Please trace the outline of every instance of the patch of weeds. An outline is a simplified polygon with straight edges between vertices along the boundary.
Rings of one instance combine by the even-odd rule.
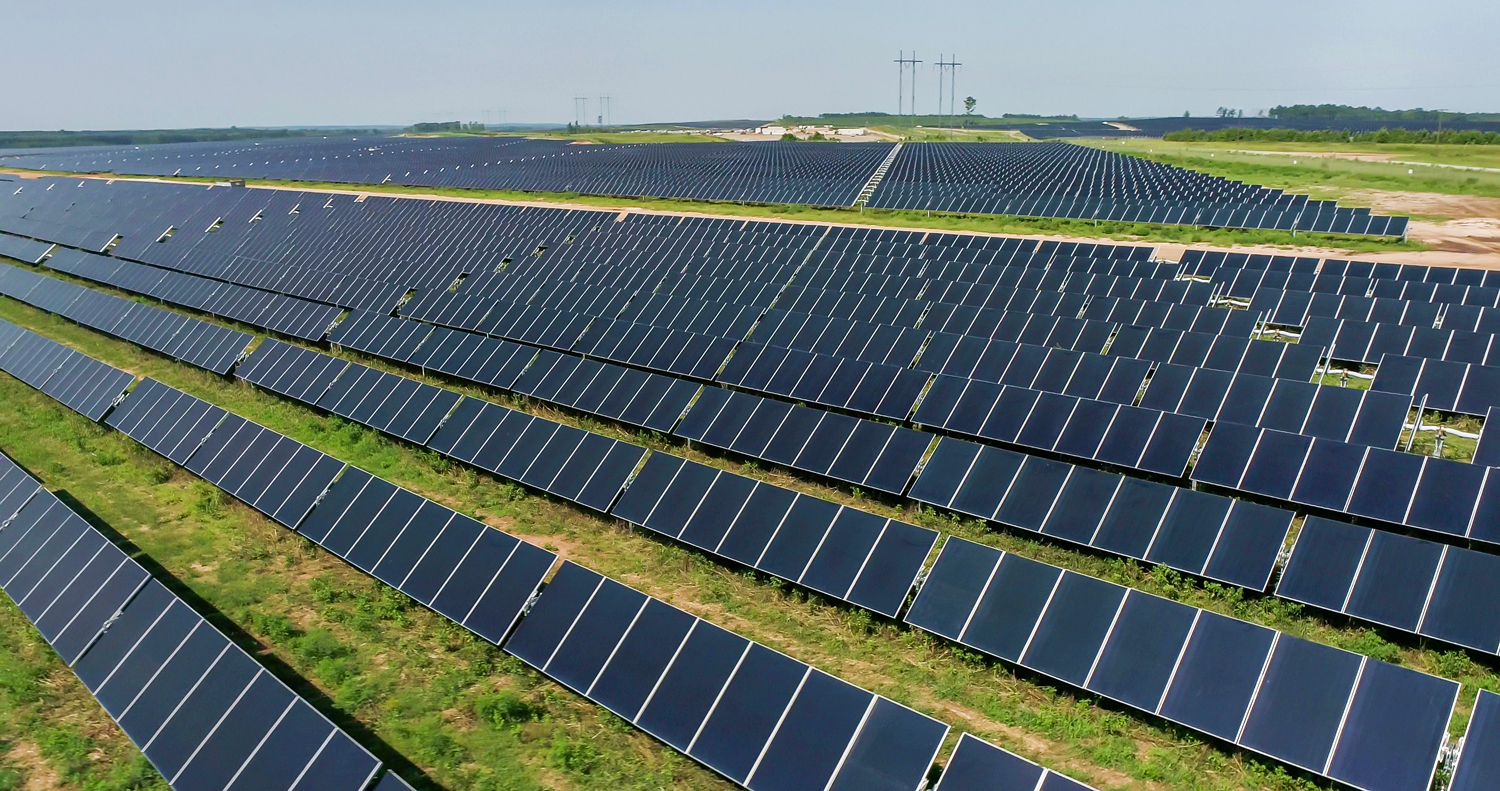
[[[477,717],[497,727],[506,728],[539,719],[546,713],[546,706],[533,704],[512,690],[503,690],[496,693],[481,695],[473,702],[472,709]]]
[[[587,775],[596,768],[600,760],[599,751],[589,742],[570,737],[561,731],[554,733],[553,741],[547,755],[549,765],[572,774]]]

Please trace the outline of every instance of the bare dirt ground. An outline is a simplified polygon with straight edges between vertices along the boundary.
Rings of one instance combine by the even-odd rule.
[[[1318,152],[1235,149],[1233,153],[1257,155],[1292,156],[1299,158],[1327,158],[1356,161],[1379,162],[1392,161],[1398,155],[1394,154],[1347,152]]]

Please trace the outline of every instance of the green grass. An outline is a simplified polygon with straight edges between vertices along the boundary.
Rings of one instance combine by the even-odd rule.
[[[1354,206],[1362,205],[1360,190],[1419,192],[1500,198],[1500,172],[1485,172],[1317,157],[1300,158],[1276,154],[1254,154],[1247,151],[1374,153],[1395,155],[1396,159],[1479,167],[1500,167],[1500,146],[1434,146],[1320,143],[1219,142],[1199,143],[1171,142],[1159,140],[1100,140],[1080,142],[1086,145],[1245,182],[1309,194],[1322,199],[1336,199]]]
[[[173,577],[179,586],[217,611],[216,625],[229,626],[242,646],[265,651],[280,675],[409,779],[427,776],[422,788],[479,789],[726,789],[729,785],[593,705],[563,690],[488,644],[269,521],[112,431],[89,423],[14,379],[0,376],[0,448],[39,475],[47,486],[65,490]],[[13,701],[0,715],[6,771],[39,744],[48,769],[67,779],[68,788],[113,789],[158,788],[124,737],[93,739],[109,721],[78,683],[44,647],[12,606],[0,611],[5,647],[0,650],[0,700]],[[32,661],[42,651],[55,669]]]
[[[708,558],[589,514],[341,420],[158,357],[10,300],[0,300],[0,315],[111,363],[165,381],[488,522],[558,550],[569,557],[745,635],[1105,788],[1233,789],[1306,787],[1278,770],[1202,742],[1188,731],[1151,723],[1054,687],[926,635],[829,602],[770,579],[724,567]],[[908,509],[761,468],[678,448],[674,452],[726,469],[927,526],[1054,564],[1375,657],[1458,679],[1466,684],[1462,711],[1467,712],[1477,687],[1500,690],[1500,677],[1462,652],[1428,649],[1407,638],[1309,614],[1293,603],[1187,579],[1166,569],[1081,552],[920,508]],[[309,623],[272,607],[301,632],[290,633],[279,623],[247,628],[334,694],[393,746],[436,774],[443,765],[430,759],[427,748],[400,737],[380,719],[392,695],[409,694],[415,707],[427,692],[393,683],[365,705],[366,675],[379,666],[365,651],[359,632],[341,632],[343,614]],[[336,561],[267,524],[264,529],[291,546],[283,551],[272,535],[250,542],[274,547],[269,566],[247,567],[239,579],[300,579],[276,566],[296,551],[322,564],[316,577],[341,569]],[[534,677],[530,691],[516,699],[488,699],[474,719],[510,721],[539,699],[572,700]],[[258,518],[201,490],[177,495],[226,527],[257,522]],[[218,547],[200,547],[161,561],[191,585],[212,584],[191,567],[205,558],[231,557]],[[516,748],[521,766],[575,765],[573,753],[549,741],[534,755],[532,745]],[[11,450],[13,427],[82,422],[59,409],[38,419],[14,420],[0,410],[0,446]],[[533,412],[658,447],[664,440],[522,404]],[[355,653],[344,655],[316,647],[310,656],[302,642],[317,628],[328,629]],[[104,458],[127,457],[133,468],[145,456],[118,437]],[[7,379],[0,391],[7,404],[25,402],[26,387]],[[156,557],[159,538],[150,530],[136,541]],[[428,672],[460,660],[444,652]],[[373,585],[355,574],[345,586],[351,590]],[[65,455],[49,447],[36,455],[46,459]],[[427,617],[420,609],[408,608],[404,617]],[[513,678],[526,676],[518,668],[503,668]],[[1461,733],[1467,713],[1452,724]],[[182,485],[177,474],[165,485]],[[262,600],[246,607],[266,609]]]
[[[169,787],[94,700],[91,695],[9,599],[0,597],[0,791],[34,788],[68,788],[83,791],[166,791]]]
[[[451,197],[464,199],[520,201],[540,204],[561,203],[598,208],[638,209],[763,219],[887,227],[908,229],[1018,235],[1041,235],[1111,240],[1132,243],[1208,244],[1221,247],[1246,246],[1278,246],[1290,250],[1307,245],[1349,253],[1426,251],[1429,246],[1416,242],[1384,238],[1258,230],[1210,229],[1181,226],[1043,218],[1024,218],[995,215],[963,215],[887,209],[823,208],[795,205],[763,205],[648,198],[620,198],[581,195],[574,193],[534,193],[517,191],[387,185],[359,185],[319,182],[291,182],[250,179],[245,183],[289,189],[316,189],[355,193]],[[191,183],[213,183],[214,178],[179,178],[170,180]]]

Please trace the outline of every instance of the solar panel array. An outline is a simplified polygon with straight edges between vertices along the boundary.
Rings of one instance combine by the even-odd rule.
[[[554,356],[550,353],[543,353],[520,384],[511,383],[511,377],[519,378],[531,354],[531,348],[495,339],[460,334],[445,327],[429,328],[358,311],[351,321],[335,331],[335,339],[353,344],[360,348],[417,365],[438,366],[439,371],[459,371],[466,366],[475,380],[504,386],[514,386],[521,392],[585,409],[594,408],[596,414],[620,414],[628,407],[636,423],[648,416],[650,428],[667,429],[681,412],[681,405],[693,398],[693,386],[683,381],[581,359],[575,356]],[[1163,387],[1187,379],[1193,385],[1178,405],[1179,410],[1192,411],[1200,404],[1214,404],[1221,386],[1226,392],[1226,402],[1236,408],[1224,408],[1214,416],[1229,420],[1254,420],[1280,426],[1297,425],[1312,435],[1325,435],[1357,441],[1372,441],[1391,447],[1404,417],[1404,405],[1399,402],[1382,402],[1381,408],[1368,408],[1364,402],[1371,396],[1362,396],[1356,401],[1334,397],[1350,395],[1343,390],[1312,386],[1302,387],[1301,392],[1255,376],[1247,371],[1263,371],[1273,374],[1295,375],[1305,379],[1317,364],[1317,354],[1302,355],[1293,366],[1290,355],[1300,347],[1258,341],[1242,342],[1225,358],[1218,351],[1227,336],[1206,336],[1212,339],[1205,361],[1208,365],[1237,366],[1242,369],[1241,375],[1230,380],[1212,375],[1209,369],[1187,369],[1167,363],[1157,363],[1156,374],[1165,374],[1147,394],[1153,399],[1161,398],[1168,406],[1175,398],[1175,391]],[[1263,581],[1253,587],[1261,588],[1274,558],[1258,550],[1245,569],[1223,570],[1209,558],[1202,555],[1202,548],[1172,560],[1173,566],[1191,573],[1216,573],[1233,576],[1234,581]],[[880,377],[870,378],[877,370],[866,365],[860,381],[872,381],[877,385],[869,392],[880,397],[870,402],[870,396],[862,396],[873,416],[882,417],[903,413],[905,396],[898,398],[885,398],[888,392],[916,392],[908,386],[878,386],[888,378],[911,380],[916,373],[896,366],[879,369]],[[1004,371],[1038,371],[1024,380],[1031,384],[1058,380],[1052,369],[1069,372],[1068,363],[1076,363],[1067,381],[1079,381],[1083,364],[1092,359],[1058,359],[1062,366],[1049,366],[1058,354],[1058,350],[1047,351],[1044,347],[1035,347],[1042,357],[1033,356],[1023,365],[1016,360],[1020,350],[1032,350],[1024,346],[1011,348],[1011,359]],[[1159,550],[1149,538],[1144,542],[1125,542],[1120,545],[1133,557],[1142,557],[1150,551],[1155,551],[1155,557],[1174,557],[1164,546]],[[802,407],[793,407],[786,416],[805,416],[836,426],[850,421]],[[1058,532],[1080,537],[1088,542],[1100,528],[1101,521],[1091,525],[1086,518],[1081,524]],[[847,474],[843,479],[861,485],[867,485],[880,479],[870,479],[877,467],[855,467],[859,474]],[[878,428],[867,421],[855,424],[855,430],[879,437],[878,431],[891,432],[892,437],[913,437],[912,432],[892,432],[888,427]],[[1029,248],[1003,241],[998,252],[1012,262]],[[923,408],[933,408],[942,402],[943,385],[946,380],[939,379]],[[1013,518],[1014,509],[1004,509],[1004,517],[1034,530],[1041,524],[1034,518]],[[981,506],[971,508],[993,519],[1001,515],[1001,509],[995,509],[996,501],[991,500]],[[890,479],[898,482],[887,486],[892,489],[901,484],[901,468],[913,463],[909,451]],[[787,408],[775,402],[766,402],[766,413],[773,417]],[[798,365],[809,360],[811,365],[823,365],[820,374],[828,374],[829,363],[817,363],[816,357],[805,356],[798,360]],[[932,496],[929,500],[938,503],[962,503],[962,498]],[[1257,546],[1268,545],[1275,539],[1258,531]],[[795,374],[802,369],[792,368],[790,372],[798,378],[798,384],[807,379],[807,374]],[[1129,390],[1139,389],[1140,381],[1127,377]],[[760,360],[771,347],[752,347],[760,350],[753,359]],[[1183,335],[1173,339],[1172,348],[1181,351]],[[1155,533],[1154,528],[1164,522],[1149,522],[1148,537]],[[772,372],[772,378],[787,370],[783,363]],[[1002,276],[1012,267],[1004,266],[995,271],[995,275]],[[1133,417],[1140,413],[1136,410],[1115,410]],[[1304,404],[1304,396],[1313,393],[1314,404]],[[1303,420],[1298,410],[1303,407],[1308,408],[1308,418]],[[816,471],[823,466],[807,464],[801,468]],[[1066,267],[1076,268],[1077,258],[1070,258]],[[1142,379],[1152,369],[1149,365],[1140,370]],[[1142,345],[1142,350],[1158,347],[1149,341]],[[1119,370],[1119,359],[1112,363],[1112,372]],[[850,365],[845,359],[838,362],[838,366]],[[1069,252],[1086,252],[1081,248],[1072,248]],[[669,398],[659,398],[662,392],[669,392]],[[1260,406],[1260,398],[1266,398],[1266,407]],[[972,269],[972,264],[958,264],[966,269]],[[1157,420],[1170,419],[1177,416],[1160,416]],[[1178,376],[1178,371],[1187,371],[1187,377]],[[1271,356],[1262,355],[1262,350],[1272,351]],[[879,470],[888,474],[889,464]],[[1214,362],[1222,357],[1231,363]],[[1356,426],[1356,419],[1369,424]],[[1115,248],[1103,254],[1116,255]],[[849,399],[844,399],[843,404],[856,404]],[[859,453],[852,453],[849,459],[858,458]],[[895,405],[890,408],[882,407],[882,403]],[[731,367],[724,369],[724,374],[730,374]],[[1273,400],[1271,389],[1278,389]],[[1123,433],[1128,421],[1121,423]],[[740,358],[737,352],[730,362]],[[1118,486],[1118,480],[1106,479]],[[1265,523],[1275,525],[1275,518]],[[592,407],[595,403],[608,408]],[[748,371],[754,371],[755,366],[748,366]],[[748,378],[738,378],[743,384]],[[789,432],[789,437],[795,437],[795,432]],[[901,453],[894,453],[895,458],[900,458]],[[483,370],[483,375],[472,374]],[[738,393],[741,398],[751,398]],[[710,400],[702,405],[712,405]],[[1005,492],[996,492],[995,497]]]
[[[1366,670],[1366,659],[1234,621],[1243,629],[1258,630],[1272,637],[1255,659],[1255,670],[1264,669],[1266,681],[1250,678],[1250,695],[1259,683],[1286,687],[1285,701],[1261,703],[1264,721],[1241,740],[1213,729],[1194,717],[1229,716],[1189,712],[1163,715],[1321,774],[1327,774],[1363,788],[1412,788],[1418,773],[1406,765],[1396,784],[1383,786],[1379,775],[1367,774],[1366,764],[1388,744],[1410,745],[1411,755],[1422,756],[1414,766],[1427,766],[1429,778],[1456,693],[1456,684],[1387,666]],[[825,516],[817,524],[832,522],[833,530],[819,529],[793,542],[783,538],[798,505],[819,503],[783,490],[778,503],[776,488],[659,453],[652,455],[612,512],[618,516],[738,560],[754,556],[753,566],[881,612],[879,604],[853,594],[864,574],[900,555],[887,549],[887,561],[879,562],[877,548],[892,539],[890,528],[901,524],[824,503]],[[1053,639],[1052,647],[1003,653],[980,630],[953,632],[946,623],[977,623],[971,610],[950,609],[942,597],[955,586],[985,584],[985,579],[955,577],[966,567],[962,560],[943,561],[949,551],[1003,556],[999,551],[951,538],[905,619],[911,624],[1093,691],[1083,673],[1098,664],[1105,634],[1114,635],[1125,610],[1125,597],[1141,599],[1138,631],[1148,634],[1168,604],[1190,614],[1185,629],[1201,618],[1221,618],[1100,581],[1020,559],[1011,562],[1049,569],[1052,576],[1036,584],[1033,594],[1039,597],[1026,625],[996,624],[1014,640]],[[1257,584],[1264,585],[1292,520],[1290,512],[1128,478],[1112,483],[1135,490],[1121,495],[1089,490],[1086,482],[1065,503],[1074,510],[1091,510],[1102,500],[1119,513],[1112,521],[1106,517],[1106,541],[1134,538],[1162,548],[1160,554],[1183,558],[1195,550],[1202,553],[1192,562],[1211,566],[1217,556],[1223,576],[1260,574]],[[1356,718],[1354,732],[1366,734],[1339,748],[1346,757],[1336,759],[1331,740],[1319,754],[1309,757],[1275,735],[1294,716],[1291,702],[1306,689],[1296,685],[1299,674],[1326,669],[1331,664],[1348,671],[1350,660],[1358,677],[1369,671],[1371,682],[1359,690],[1360,704],[1349,709]],[[1032,511],[1048,514],[1056,497],[1036,496],[1045,486],[1043,473],[1005,488],[1020,493],[1019,502],[1041,502]],[[1346,681],[1340,699],[1327,698],[1320,728],[1339,725],[1338,717],[1356,694],[1354,677],[1336,676]],[[905,548],[918,567],[933,543],[927,536],[909,535],[893,546]],[[1414,725],[1396,725],[1392,713],[1414,701],[1424,704],[1422,720]],[[1051,627],[1040,627],[1067,574],[1066,587],[1081,589],[1074,599],[1063,593]],[[1027,617],[1014,599],[996,601],[993,618]],[[605,633],[605,645],[591,648],[596,663],[609,654],[619,633]],[[1120,679],[1128,679],[1137,669],[1132,657],[1118,658]],[[583,691],[598,682],[592,674],[573,683]],[[1234,651],[1246,646],[1212,644],[1203,651]],[[1133,651],[1128,632],[1120,632],[1121,652]],[[612,615],[624,625],[631,621],[628,606]],[[1174,646],[1155,646],[1153,650],[1185,650],[1183,641]],[[1016,466],[1046,463],[1041,458],[1014,462]],[[899,591],[906,591],[912,571],[906,570]],[[546,668],[548,663],[534,654],[527,660]],[[994,559],[983,573],[994,574],[999,561]],[[742,535],[754,537],[747,555]],[[837,551],[832,562],[822,559],[829,549]],[[1285,642],[1275,658],[1268,652]],[[854,524],[841,530],[839,523],[847,519]],[[631,712],[614,711],[635,722]],[[590,590],[601,584],[592,574]],[[314,363],[303,368],[315,372],[321,368]],[[901,601],[895,598],[893,612],[899,612]],[[1244,570],[1260,559],[1258,570]],[[1141,707],[1140,702],[1125,698],[1124,702]],[[1159,557],[1148,549],[1147,556],[1156,561]],[[1289,739],[1306,738],[1306,730]],[[862,532],[853,528],[861,522],[866,523]],[[1242,707],[1236,717],[1249,716]],[[1212,684],[1212,677],[1195,683]],[[986,484],[998,478],[985,475]],[[588,635],[599,631],[590,624]],[[1470,628],[1484,628],[1471,620]],[[579,593],[580,603],[590,594]],[[1376,581],[1388,578],[1376,572]],[[977,597],[967,606],[976,608]],[[589,666],[596,675],[598,664]]]
[[[397,302],[357,309],[329,335],[340,346],[652,429],[939,507],[1261,591],[1272,578],[1293,512],[1182,487],[1182,471],[1205,429],[1208,437],[1190,479],[1291,504],[1304,510],[1486,542],[1496,521],[1487,467],[1394,452],[1412,395],[1311,385],[1324,362],[1320,346],[1250,340],[1259,316],[1209,305],[1215,295],[1122,247],[1068,246],[948,235],[639,217],[529,210],[482,234],[484,250],[420,250],[427,263],[407,265],[377,255],[337,276],[366,294],[417,294],[390,316]],[[240,369],[243,377],[283,394],[728,558],[887,615],[897,616],[936,534],[559,424],[337,358],[268,340]],[[1362,527],[1360,552],[1347,578],[1304,573],[1354,553],[1320,554],[1315,523],[1294,552],[1278,595],[1459,645],[1490,651],[1484,611],[1456,606],[1489,585],[1481,552],[1412,539],[1402,565],[1365,554],[1400,536]],[[276,263],[239,253],[272,241],[255,234],[321,217],[289,243],[299,259],[354,260],[325,241],[323,220],[337,219],[347,239],[369,212],[408,208],[336,201],[278,194],[279,220],[257,196],[215,231],[197,236],[180,232],[138,249],[166,265],[270,285]],[[1385,789],[1362,772],[1374,749],[1342,737],[1317,757],[1246,745],[1361,787]],[[163,192],[146,201],[153,224],[190,204],[217,217],[254,191],[192,188],[193,200]],[[1266,257],[1257,289],[1279,268],[1291,278],[1337,263]],[[108,272],[131,247],[127,237],[110,256],[80,255],[75,273]],[[259,495],[230,464],[214,471],[228,489]],[[1160,472],[1144,465],[1156,440],[1178,448]],[[281,441],[241,426],[254,459]],[[1188,263],[1193,277],[1212,278],[1231,261]],[[95,231],[68,225],[55,233],[82,239]],[[411,202],[420,223],[436,221],[423,202]],[[1410,622],[1418,591],[1428,615]],[[1001,398],[1020,396],[1025,408],[1000,407]],[[1388,594],[1389,601],[1365,602],[1370,590]],[[1466,369],[1459,384],[1483,378]]]
[[[1208,226],[1404,236],[1408,219],[1373,215],[1367,210],[1339,208],[1336,204],[1203,174],[1127,155],[1061,143],[928,143],[907,144],[869,201],[872,206],[888,208]]]
[[[4,456],[0,457],[0,586],[174,790],[191,791],[256,789],[362,791],[381,768],[379,761],[163,585],[90,524]]]
[[[557,557],[179,391],[146,378],[107,423],[374,576],[434,609],[746,788],[912,789],[927,777],[949,727],[567,561],[539,595],[535,594]],[[156,727],[143,749],[177,788],[364,788],[380,767],[375,763],[353,787],[344,785],[370,756],[336,730],[323,738],[266,673],[225,657],[232,645],[200,620],[186,623],[177,599],[139,570],[136,599],[104,624],[105,631],[78,663],[80,676],[134,739],[132,728]],[[23,471],[0,471],[0,508],[15,507],[24,515],[41,490]],[[0,578],[7,574],[6,562],[34,531],[9,548],[11,519],[0,524]],[[387,773],[376,789],[410,789],[404,780]],[[262,736],[257,740],[222,730],[230,723]],[[160,695],[186,695],[170,713]],[[184,745],[197,735],[203,743],[184,757]],[[983,766],[964,771],[983,780],[992,769]],[[129,698],[121,714],[111,707]]]
[[[1185,273],[1219,284],[1228,297],[1249,300],[1250,312],[1265,316],[1268,323],[1300,332],[1299,343],[1328,347],[1330,358],[1348,363],[1380,364],[1376,389],[1429,398],[1429,408],[1482,416],[1497,400],[1495,390],[1500,381],[1500,345],[1493,340],[1500,329],[1500,273],[1458,268],[1309,259],[1189,251],[1183,262]]]
[[[1033,671],[1356,788],[1425,791],[1432,780],[1459,689],[1458,683],[1368,658],[958,539],[949,538],[905,621]]]
[[[616,516],[697,547],[891,617],[896,616],[937,537],[935,532],[887,519],[658,452],[646,458],[646,449],[470,397],[460,401],[457,393],[270,340],[236,374],[247,381],[427,447],[440,454],[593,509]],[[430,415],[416,435],[406,431],[402,415]]]
[[[10,167],[48,171],[329,182],[579,193],[596,195],[834,206],[852,206],[869,183],[876,183],[868,205],[894,209],[1379,235],[1405,236],[1407,220],[1230,180],[1122,154],[1061,143],[928,143],[824,145],[784,142],[693,144],[577,145],[559,141],[506,138],[401,139],[310,139],[49,150],[11,154],[4,159]],[[892,161],[879,180],[874,177],[889,157]]]

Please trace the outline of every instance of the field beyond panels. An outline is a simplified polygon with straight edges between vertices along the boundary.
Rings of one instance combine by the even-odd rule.
[[[1219,176],[1312,195],[1324,199],[1349,200],[1350,205],[1369,205],[1358,200],[1360,190],[1435,193],[1500,198],[1500,146],[1455,146],[1355,143],[1280,143],[1260,141],[1222,142],[1174,142],[1154,139],[1090,140],[1087,145],[1107,150],[1126,153]],[[1489,168],[1493,170],[1467,170],[1461,168]]]

